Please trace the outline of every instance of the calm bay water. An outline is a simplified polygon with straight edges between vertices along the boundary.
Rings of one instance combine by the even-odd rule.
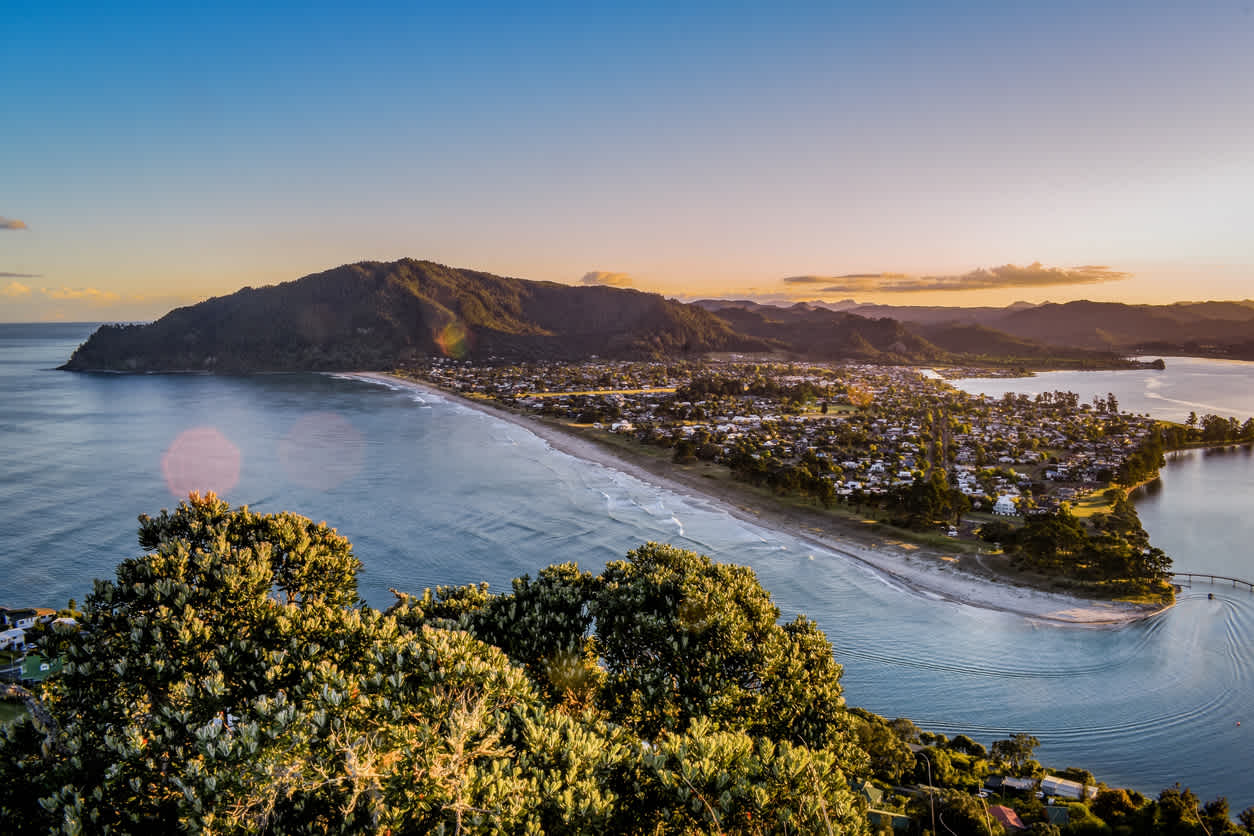
[[[1208,413],[1243,420],[1254,415],[1254,363],[1203,358],[1167,357],[1164,370],[1145,369],[1093,372],[1060,371],[1040,373],[1030,377],[1014,378],[974,378],[950,381],[953,385],[972,393],[1000,397],[1007,392],[1034,395],[1044,392],[1065,391],[1078,393],[1081,403],[1091,403],[1095,396],[1103,397],[1112,392],[1117,396],[1121,410],[1167,420],[1183,422],[1191,411],[1201,416]]]
[[[172,506],[192,483],[215,488],[229,501],[265,511],[292,510],[339,527],[364,563],[361,593],[374,606],[387,606],[390,586],[413,592],[429,585],[487,580],[497,589],[552,562],[575,560],[593,571],[647,540],[667,541],[754,568],[785,614],[807,613],[828,633],[845,668],[844,684],[850,703],[950,734],[966,733],[984,742],[1025,730],[1044,741],[1039,756],[1051,764],[1085,766],[1104,780],[1153,792],[1178,780],[1207,798],[1224,793],[1236,810],[1254,804],[1254,784],[1246,773],[1254,728],[1254,595],[1220,587],[1187,589],[1176,608],[1157,619],[1113,630],[1057,627],[917,596],[840,557],[733,519],[715,508],[556,452],[528,431],[436,398],[326,375],[271,375],[247,377],[78,375],[52,371],[91,330],[90,326],[0,326],[0,603],[58,605],[89,592],[92,578],[110,576],[119,559],[136,554],[135,516]],[[1158,530],[1181,529],[1180,495],[1248,497],[1251,458],[1236,455],[1183,461],[1166,469],[1159,493],[1141,502],[1146,525],[1185,571],[1254,538],[1254,532],[1227,545],[1203,525],[1169,546]],[[1223,503],[1216,529],[1231,529],[1242,515]],[[1114,391],[1127,408],[1142,411],[1118,388],[1103,382],[1096,391]],[[1244,366],[1243,391],[1254,391],[1254,370]]]
[[[1249,446],[1172,453],[1158,480],[1134,493],[1139,515],[1153,542],[1174,557],[1176,570],[1211,573],[1254,580],[1254,516],[1249,511],[1254,492],[1254,451]],[[1082,404],[1114,392],[1123,410],[1172,421],[1184,421],[1190,412],[1236,418],[1241,422],[1254,415],[1254,363],[1200,358],[1165,358],[1166,370],[1147,369],[1099,372],[1049,372],[1026,378],[980,378],[950,381],[966,391],[997,398],[1008,392],[1033,395],[1048,391],[1069,391],[1079,393]]]

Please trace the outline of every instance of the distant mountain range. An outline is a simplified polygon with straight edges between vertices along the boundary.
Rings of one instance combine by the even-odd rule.
[[[483,361],[682,358],[727,351],[826,360],[844,359],[893,363],[990,363],[1064,367],[1119,365],[1121,355],[1155,340],[1187,351],[1196,339],[1235,348],[1244,342],[1254,353],[1254,303],[1210,303],[1157,307],[1087,303],[964,309],[815,305],[772,306],[744,301],[708,300],[687,304],[631,289],[536,282],[408,259],[390,263],[369,262],[347,265],[275,286],[250,288],[173,311],[151,324],[101,326],[62,367],[70,370],[237,372],[295,370],[388,369],[434,356]]]
[[[1003,308],[980,307],[966,308],[895,306],[848,303],[824,306],[834,310],[870,317],[887,317],[920,326],[971,325],[992,329],[1019,339],[1055,346],[1108,351],[1206,355],[1254,359],[1254,299],[1238,301],[1181,302],[1167,305],[1136,305],[1082,301],[1036,305],[1022,302]]]

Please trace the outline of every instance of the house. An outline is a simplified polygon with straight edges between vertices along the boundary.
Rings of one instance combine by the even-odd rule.
[[[1002,824],[1007,831],[1027,829],[1021,819],[1014,810],[1003,805],[993,805],[988,807],[988,814]]]
[[[0,650],[7,650],[20,651],[25,650],[25,631],[20,628],[11,628],[0,632]]]
[[[1086,797],[1090,799],[1097,795],[1097,788],[1093,786],[1087,786],[1078,782],[1047,774],[1041,781],[1041,791],[1047,795],[1075,800],[1080,800]]]
[[[985,781],[984,786],[991,791],[1003,793],[1009,790],[1023,792],[1030,792],[1035,790],[1037,785],[1036,780],[1032,778],[1022,778],[1011,776],[992,776]]]
[[[23,681],[32,682],[42,681],[51,675],[60,672],[64,661],[60,658],[50,660],[38,653],[31,653],[23,660],[21,677]]]
[[[37,607],[29,608],[11,609],[6,613],[9,626],[21,629],[30,629],[38,623],[50,623],[56,616],[56,611],[49,608]]]
[[[1015,503],[1016,497],[1008,494],[1004,494],[999,496],[995,503],[992,511],[994,515],[1013,516],[1019,514]]]

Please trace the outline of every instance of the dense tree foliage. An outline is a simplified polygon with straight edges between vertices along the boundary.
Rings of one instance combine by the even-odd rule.
[[[778,612],[749,570],[652,543],[594,576],[569,565],[551,567],[498,596],[477,585],[404,596],[385,613],[357,601],[352,547],[333,530],[290,514],[264,516],[195,494],[174,512],[140,520],[145,555],[122,562],[114,581],[97,583],[83,610],[83,630],[56,638],[68,664],[41,695],[47,717],[17,721],[0,735],[0,817],[38,832],[391,833],[544,833],[865,832],[865,808],[846,780],[869,773],[869,761],[852,736],[829,643],[805,618],[779,625]]]
[[[174,511],[140,519],[142,555],[122,562],[113,581],[97,581],[80,614],[83,630],[51,634],[47,651],[64,654],[65,670],[45,684],[32,712],[0,732],[0,818],[28,832],[117,833],[867,833],[868,799],[850,786],[920,784],[934,789],[881,802],[910,816],[915,832],[998,833],[984,800],[972,795],[991,774],[1041,775],[1036,737],[1021,733],[986,747],[962,734],[952,740],[842,704],[839,667],[823,634],[803,616],[785,624],[751,571],[666,545],[646,544],[596,575],[566,563],[517,580],[501,595],[477,584],[404,594],[384,613],[358,600],[352,546],[334,530],[293,514],[260,515],[194,494]],[[1233,821],[1223,797],[1203,804],[1187,789],[1168,788],[1156,799],[1103,787],[1091,804],[1067,804],[1068,824],[1050,825],[1045,805],[1030,794],[998,798],[1016,809],[1032,833],[1180,834],[1184,836],[1254,833],[1254,808]],[[1093,786],[1095,778],[1082,769],[1058,773]]]
[[[1020,529],[996,520],[981,528],[981,537],[988,541],[1000,543],[1023,567],[1055,577],[1099,585],[1109,593],[1162,592],[1170,578],[1171,560],[1161,549],[1152,546],[1133,505],[1122,491],[1117,491],[1111,512],[1095,514],[1087,520],[1074,516],[1065,505],[1054,512],[1030,515]]]

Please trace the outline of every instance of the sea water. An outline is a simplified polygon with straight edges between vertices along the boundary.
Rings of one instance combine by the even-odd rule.
[[[110,578],[118,561],[137,554],[136,516],[173,506],[191,484],[213,487],[228,500],[265,512],[288,510],[328,522],[349,538],[362,562],[361,594],[374,607],[390,603],[390,588],[413,592],[428,586],[488,581],[497,589],[552,562],[575,561],[593,572],[647,540],[664,541],[753,568],[786,617],[805,612],[827,632],[843,669],[847,701],[891,717],[907,716],[923,728],[990,741],[1023,731],[1040,737],[1042,762],[1087,767],[1102,780],[1152,793],[1179,780],[1206,799],[1224,793],[1237,811],[1254,803],[1254,787],[1246,773],[1254,726],[1254,594],[1222,587],[1189,587],[1169,613],[1143,622],[1105,629],[1047,625],[916,594],[843,557],[730,517],[710,503],[683,497],[555,451],[531,432],[438,397],[334,375],[92,375],[54,371],[92,330],[91,325],[0,326],[0,603],[59,606],[72,596],[82,603],[94,578]],[[1237,455],[1226,470],[1199,456],[1207,492],[1222,498],[1248,484],[1250,460]],[[1230,547],[1200,528],[1171,550],[1180,570],[1207,565],[1203,557]],[[1175,474],[1185,469],[1167,467],[1155,502],[1172,528]],[[1254,390],[1254,373],[1246,369],[1245,391]],[[1104,382],[1099,391],[1129,397]]]

